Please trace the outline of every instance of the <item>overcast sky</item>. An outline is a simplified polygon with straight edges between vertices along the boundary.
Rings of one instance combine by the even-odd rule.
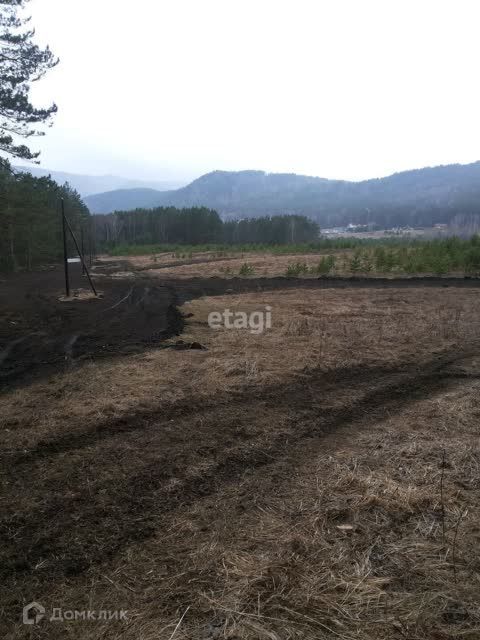
[[[357,180],[415,167],[480,160],[479,1],[475,0],[99,0],[32,0],[28,8],[40,42],[49,44],[62,63],[34,87],[35,103],[56,100],[60,111],[46,137],[32,141],[42,152],[42,166],[53,169],[94,174],[109,173],[138,178],[191,178],[215,169],[233,170],[250,168]]]

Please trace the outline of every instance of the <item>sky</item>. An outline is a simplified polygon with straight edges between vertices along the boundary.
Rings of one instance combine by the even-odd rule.
[[[261,169],[270,172],[291,172],[332,178],[356,180],[387,175],[397,171],[441,164],[473,162],[480,159],[480,85],[478,81],[480,2],[474,0],[138,0],[31,0],[28,6],[38,43],[48,43],[61,63],[31,89],[37,106],[55,101],[60,109],[45,137],[31,140],[33,147],[42,151],[41,167],[87,174],[114,174],[132,178],[189,180],[212,170]]]

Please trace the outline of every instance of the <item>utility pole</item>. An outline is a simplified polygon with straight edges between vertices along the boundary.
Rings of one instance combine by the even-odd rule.
[[[77,240],[73,231],[65,215],[64,214],[63,218],[66,225],[74,243],[76,249],[86,273],[90,286],[95,296],[98,295],[85,262],[84,257],[79,247]]]
[[[70,295],[69,271],[68,264],[67,241],[66,228],[66,222],[64,204],[64,200],[62,197],[61,202],[62,230],[63,240],[64,265],[65,279],[65,287],[66,297],[68,298]]]
[[[84,231],[83,222],[81,219],[80,223],[81,243],[81,254],[83,257],[85,252],[84,249]],[[85,268],[83,260],[82,261],[82,275],[85,275]]]

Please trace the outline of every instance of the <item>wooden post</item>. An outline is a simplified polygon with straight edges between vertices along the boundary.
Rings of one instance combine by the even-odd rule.
[[[85,252],[84,245],[84,232],[83,223],[81,220],[80,224],[81,242],[81,254],[83,257]],[[82,275],[85,275],[85,268],[83,260],[82,261]]]
[[[91,287],[91,288],[96,297],[97,296],[97,292],[94,285],[92,280],[88,269],[85,263],[84,257],[79,247],[77,240],[73,231],[67,219],[64,214],[63,218],[67,226],[76,248],[80,258]]]
[[[62,230],[63,240],[64,267],[65,277],[65,287],[66,297],[70,297],[69,269],[68,264],[67,243],[66,226],[66,222],[64,206],[64,200],[62,197],[61,202]]]

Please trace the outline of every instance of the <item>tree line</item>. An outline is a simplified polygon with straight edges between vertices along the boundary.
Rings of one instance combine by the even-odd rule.
[[[62,234],[59,204],[63,197],[70,224],[77,232],[89,223],[90,216],[78,193],[67,185],[60,186],[48,177],[35,178],[30,173],[15,173],[6,157],[0,157],[0,271],[7,272],[33,268],[39,265],[60,260],[63,250]],[[42,49],[34,41],[34,30],[30,25],[30,19],[22,12],[29,0],[0,0],[0,155],[35,161],[40,152],[34,151],[20,140],[45,135],[39,125],[48,124],[58,109],[55,104],[38,108],[30,100],[31,83],[38,80],[59,62],[48,47]]]
[[[180,209],[173,207],[160,207],[153,209],[143,209],[93,216],[96,240],[99,248],[112,249],[119,245],[179,244],[196,245],[211,243],[225,244],[229,245],[251,243],[280,244],[292,244],[313,241],[319,236],[319,226],[304,216],[290,215],[223,221],[215,210],[202,207],[195,207]]]
[[[480,273],[480,236],[475,235],[467,239],[462,239],[454,236],[447,238],[428,241],[418,240],[396,246],[357,247],[353,254],[344,259],[344,268],[353,273],[367,273],[371,272],[382,273],[396,272],[400,273],[415,274],[433,273],[439,275],[454,272],[476,275]]]
[[[62,230],[60,208],[61,199],[63,198],[66,214],[72,228],[79,238],[82,228],[89,237],[90,225],[90,215],[79,194],[67,184],[60,186],[48,177],[35,178],[31,174],[13,172],[8,162],[1,159],[0,164],[0,270],[4,272],[12,272],[58,261],[62,258],[63,252]],[[74,249],[69,243],[69,251],[73,253]]]

